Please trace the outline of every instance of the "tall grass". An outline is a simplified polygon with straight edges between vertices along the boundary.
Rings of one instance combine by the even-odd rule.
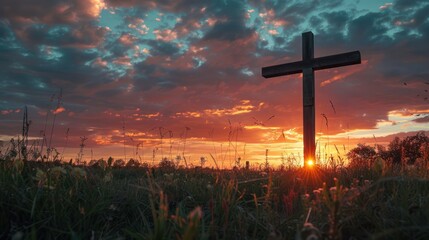
[[[291,168],[280,170],[223,170],[203,168],[176,168],[172,165],[157,168],[141,167],[116,167],[111,163],[98,164],[93,167],[75,166],[71,164],[45,163],[2,158],[0,162],[0,238],[33,239],[71,238],[76,239],[285,239],[367,239],[426,239],[429,235],[429,183],[424,170],[416,169],[401,171],[377,168],[319,168],[309,169]]]

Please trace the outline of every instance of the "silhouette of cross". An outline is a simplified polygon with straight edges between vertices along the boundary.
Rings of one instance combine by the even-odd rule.
[[[315,141],[315,94],[314,71],[356,64],[360,64],[361,62],[360,52],[356,51],[333,55],[322,57],[314,58],[314,36],[312,32],[306,32],[302,34],[302,61],[300,61],[272,66],[264,67],[262,69],[262,77],[269,78],[294,74],[299,73],[303,73],[303,124],[304,146],[304,167],[310,161],[316,162],[315,153],[316,148]]]

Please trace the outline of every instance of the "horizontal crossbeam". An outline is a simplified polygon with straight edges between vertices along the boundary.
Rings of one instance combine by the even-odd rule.
[[[310,61],[301,61],[283,64],[272,66],[262,68],[262,77],[269,78],[281,76],[294,74],[303,72],[303,69],[311,68],[314,70],[320,70],[339,67],[361,63],[361,57],[359,51],[354,51],[345,53],[333,55],[311,59]]]

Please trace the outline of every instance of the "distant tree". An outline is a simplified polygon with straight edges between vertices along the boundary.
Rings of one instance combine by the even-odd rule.
[[[159,168],[170,169],[174,169],[175,167],[175,166],[174,162],[169,160],[166,158],[164,158],[159,164]]]
[[[375,158],[376,154],[375,148],[364,144],[357,144],[359,145],[355,148],[351,149],[347,154],[347,156],[349,160],[349,165],[352,167],[368,167],[371,165]]]
[[[88,166],[96,166],[99,160],[90,160],[90,163],[89,161]],[[75,161],[76,163],[78,159],[76,159]]]
[[[139,167],[140,165],[140,163],[136,160],[132,158],[126,163],[126,167]]]
[[[428,167],[429,159],[429,143],[424,143],[421,147],[420,151],[421,151],[422,156],[421,161],[421,166],[427,169],[429,166]]]
[[[98,160],[91,160],[88,165],[88,166],[92,167],[96,167],[99,168],[97,167],[104,169],[107,167],[107,162],[102,158]]]
[[[400,164],[402,160],[402,142],[399,137],[396,137],[389,143],[388,148],[389,149],[388,152],[387,157],[385,160],[392,164]]]
[[[423,132],[419,132],[413,136],[409,136],[401,140],[397,137],[389,143],[388,148],[388,153],[386,159],[389,163],[396,164],[414,164],[418,158],[419,159],[424,158],[424,151],[422,151],[429,142],[429,137]]]
[[[125,161],[122,159],[117,159],[119,160],[115,160],[113,164],[113,167],[121,167],[125,166]]]
[[[385,146],[377,144],[376,147],[377,157],[379,157],[383,160],[386,161],[388,158],[390,153],[388,149]]]
[[[114,161],[114,158],[110,156],[107,161],[108,167],[111,167]]]
[[[350,161],[350,166],[370,166],[376,158],[380,158],[386,161],[387,165],[410,164],[417,164],[417,159],[420,165],[422,164],[427,165],[429,161],[429,137],[423,132],[419,132],[415,135],[406,137],[402,141],[399,137],[395,137],[388,145],[387,148],[381,145],[376,145],[376,147],[372,147],[364,144],[358,144],[358,146],[347,153],[347,156]]]
[[[403,155],[402,158],[405,162],[403,163],[410,164],[414,164],[416,160],[423,157],[422,151],[421,150],[422,146],[429,143],[429,137],[428,137],[423,133],[425,132],[419,132],[415,135],[406,137],[402,142],[403,151],[402,152]]]

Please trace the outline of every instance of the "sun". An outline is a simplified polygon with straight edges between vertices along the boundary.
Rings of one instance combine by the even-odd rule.
[[[308,159],[310,160],[307,160],[306,165],[311,168],[312,167],[314,166],[314,161],[312,159]]]

